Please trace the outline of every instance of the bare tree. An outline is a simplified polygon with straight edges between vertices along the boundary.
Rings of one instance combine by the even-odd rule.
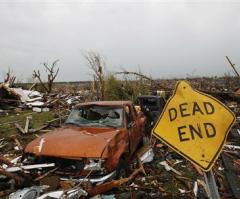
[[[48,63],[45,62],[41,64],[43,65],[45,69],[47,74],[47,79],[48,77],[46,84],[43,80],[41,76],[41,74],[39,70],[38,71],[34,70],[33,73],[33,79],[37,78],[39,81],[41,85],[47,93],[51,93],[52,92],[53,84],[53,83],[59,72],[59,67],[57,67],[58,61],[59,63],[59,60],[55,60],[51,65],[52,66],[48,66]]]
[[[83,53],[83,55],[87,62],[90,69],[92,70],[93,74],[92,73],[94,83],[93,85],[93,89],[96,90],[97,98],[100,100],[104,100],[105,95],[105,88],[104,73],[105,63],[104,58],[98,53],[93,51],[89,51],[85,53]]]

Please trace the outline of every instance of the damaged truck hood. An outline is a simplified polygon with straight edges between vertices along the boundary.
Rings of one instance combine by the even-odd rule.
[[[34,154],[38,156],[51,156],[64,158],[71,159],[78,159],[83,157],[96,158],[106,158],[107,154],[107,150],[108,146],[111,141],[119,132],[119,130],[110,128],[104,128],[100,129],[88,128],[83,129],[83,128],[68,127],[64,127],[51,132],[46,134],[34,140],[27,145],[25,149],[25,153],[30,153]],[[99,133],[94,133],[97,131]]]

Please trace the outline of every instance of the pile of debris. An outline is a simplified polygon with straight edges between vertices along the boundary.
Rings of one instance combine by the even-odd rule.
[[[80,198],[90,197],[95,198],[144,198],[167,198],[171,197],[192,198],[208,198],[208,193],[207,186],[204,180],[204,174],[200,169],[189,162],[158,141],[153,140],[154,145],[149,145],[142,148],[135,154],[135,158],[131,162],[131,174],[125,178],[105,182],[104,180],[93,186],[87,175],[85,179],[75,178],[71,179],[60,177],[57,172],[58,167],[53,163],[29,165],[22,165],[21,161],[23,157],[15,147],[16,153],[6,154],[0,157],[0,183],[1,185],[0,196],[2,196],[10,194],[9,198],[13,199],[22,198]],[[228,141],[221,156],[215,165],[213,169],[220,193],[223,198],[239,198],[240,194],[239,190],[240,154],[240,139],[239,121],[230,133]],[[3,138],[0,143],[0,146],[7,144]],[[19,145],[16,140],[15,141],[15,146]],[[42,170],[48,168],[46,172],[42,172]],[[21,150],[23,148],[20,143]]]
[[[5,108],[5,110],[9,108],[9,106],[13,108],[17,106],[18,107],[28,107],[26,108],[42,107],[44,104],[43,99],[44,101],[43,96],[40,92],[31,90],[25,90],[21,88],[13,88],[8,86],[10,85],[6,83],[2,83],[1,85],[0,83],[0,108],[4,110]]]
[[[65,108],[69,109],[73,106],[81,102],[83,99],[82,97],[78,95],[66,94],[56,94],[44,95],[41,93],[37,91],[31,90],[25,90],[21,88],[17,88],[9,87],[9,84],[5,83],[1,83],[3,84],[0,84],[0,113],[3,113],[9,110],[12,110],[17,108],[26,109],[31,109],[35,112],[46,112],[50,110],[50,108],[61,108],[59,109]]]
[[[111,173],[111,180],[102,179],[93,183],[89,177],[91,173],[87,174],[85,178],[81,178],[77,176],[70,178],[67,172],[60,175],[58,165],[52,162],[27,165],[23,164],[24,159],[22,151],[26,147],[15,136],[11,140],[14,144],[8,147],[10,140],[0,138],[0,150],[6,148],[10,149],[0,157],[0,197],[8,195],[11,199],[22,198],[36,198],[40,199],[49,198],[101,198],[105,199],[114,198],[167,198],[171,197],[190,198],[205,198],[209,197],[207,186],[203,172],[197,167],[182,157],[160,142],[152,138],[150,142],[135,153],[130,163],[130,174],[119,179],[114,179],[115,173]],[[214,165],[213,170],[221,197],[226,198],[239,198],[240,194],[240,175],[240,117],[237,117],[236,123],[230,132],[222,153],[216,164]],[[73,106],[83,100],[82,95],[60,94],[53,94],[46,96],[34,91],[12,88],[5,84],[1,84],[0,95],[1,104],[18,107],[32,108],[40,112],[46,108],[50,109],[69,110]],[[39,131],[43,129],[47,131],[52,127],[52,121],[37,129],[30,128],[31,117],[27,117],[24,125],[20,125],[15,121],[15,127],[21,134],[21,139],[29,135],[39,137]],[[235,112],[236,116],[239,116],[240,110],[240,103],[229,95],[225,96],[216,94],[218,98],[225,102],[229,108]],[[40,149],[44,142],[43,138],[41,143],[38,147]],[[71,162],[61,162],[64,164],[71,164]],[[69,177],[62,177],[64,175]]]

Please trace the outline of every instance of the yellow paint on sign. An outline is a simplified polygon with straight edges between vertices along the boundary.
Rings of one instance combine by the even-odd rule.
[[[170,98],[153,130],[153,134],[167,145],[198,166],[205,171],[209,171],[218,157],[222,149],[228,133],[236,119],[234,114],[228,108],[215,98],[211,96],[193,89],[186,81],[180,81],[176,86],[173,96]]]

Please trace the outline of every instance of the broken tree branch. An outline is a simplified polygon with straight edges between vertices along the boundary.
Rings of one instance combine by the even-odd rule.
[[[238,77],[240,77],[239,73],[238,72],[235,67],[235,63],[234,65],[228,57],[227,55],[226,58],[231,66]]]
[[[118,74],[131,75],[135,75],[147,80],[152,81],[154,81],[152,79],[142,74],[135,72],[130,72],[125,70],[121,72],[117,72],[114,74]]]

